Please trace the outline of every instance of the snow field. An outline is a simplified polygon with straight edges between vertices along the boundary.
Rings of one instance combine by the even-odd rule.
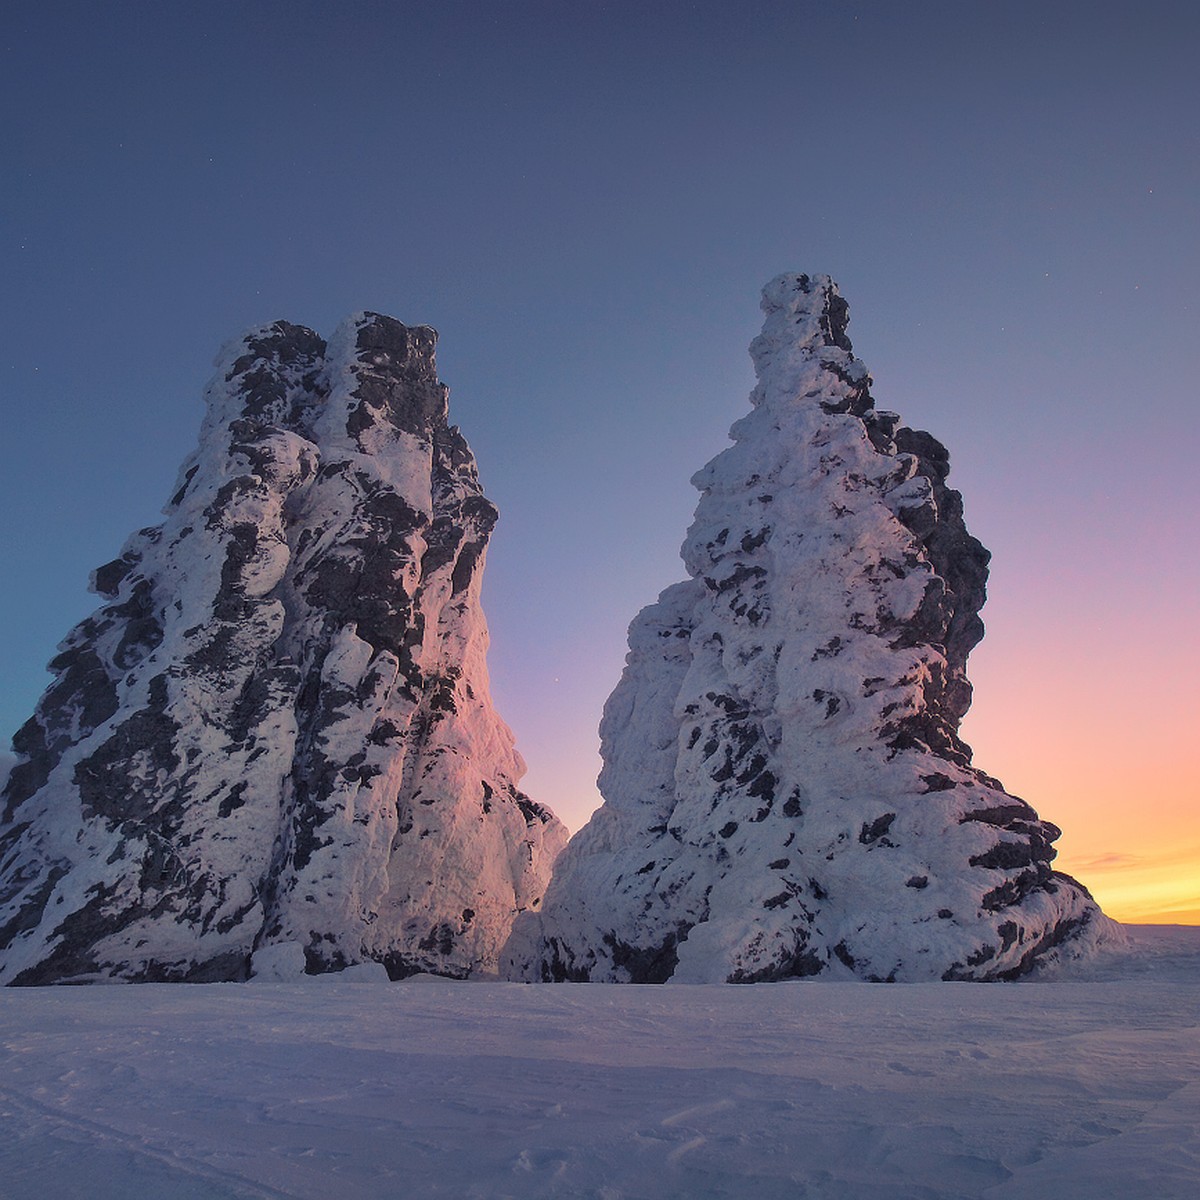
[[[1085,1200],[1193,1200],[1200,1192],[1200,929],[1143,926],[1132,930],[1131,947],[1089,966],[1086,980],[981,985],[796,982],[772,985],[532,985],[458,982],[421,976],[390,985],[362,972],[283,983],[0,989],[0,1195],[6,1200],[168,1198],[172,1200],[577,1197],[617,1200],[756,1197],[765,1200]]]

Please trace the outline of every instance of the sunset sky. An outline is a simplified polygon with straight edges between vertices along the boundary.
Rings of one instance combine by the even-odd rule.
[[[439,328],[439,369],[500,518],[485,576],[494,699],[530,766],[524,787],[577,829],[594,806],[599,711],[621,672],[628,621],[684,572],[677,553],[697,498],[688,478],[727,443],[728,426],[746,411],[761,284],[784,269],[832,274],[851,305],[850,339],[874,376],[876,401],[947,444],[971,531],[993,552],[985,639],[969,663],[977,700],[963,730],[980,766],[1064,829],[1058,866],[1078,876],[1117,919],[1200,924],[1200,703],[1200,483],[1194,427],[1200,354],[1200,85],[1194,63],[1200,8],[1187,2],[708,3],[323,3],[185,3],[9,5],[0,34],[0,270],[6,350],[0,369],[0,737],[6,740],[34,709],[56,642],[95,605],[85,580],[136,528],[154,523],[199,429],[202,391],[221,342],[278,317],[329,333],[347,313],[368,308]]]

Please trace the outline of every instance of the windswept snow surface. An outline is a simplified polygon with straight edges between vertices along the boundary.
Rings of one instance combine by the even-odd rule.
[[[242,1198],[594,1197],[600,1200],[677,1197],[849,1200],[1018,1200],[1182,1200],[1200,1195],[1200,929],[1143,926],[1132,930],[1130,945],[1087,965],[1087,978],[1012,984],[827,984],[627,986],[478,983],[420,977],[389,984],[362,967],[301,982],[0,990],[0,1195],[9,1200],[152,1197],[191,1200]]]

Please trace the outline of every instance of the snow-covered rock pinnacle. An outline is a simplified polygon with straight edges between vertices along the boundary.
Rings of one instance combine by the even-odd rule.
[[[1057,829],[975,767],[957,729],[972,695],[964,670],[968,653],[981,637],[988,553],[964,528],[960,495],[946,486],[948,455],[940,443],[874,406],[869,375],[846,339],[847,305],[828,277],[787,274],[764,289],[765,327],[750,349],[759,376],[750,411],[730,431],[735,442],[693,477],[702,494],[682,552],[690,579],[667,589],[630,627],[628,664],[603,716],[601,790],[606,801],[560,859],[542,911],[519,919],[506,955],[510,976],[551,980],[743,982],[823,975],[881,980],[1009,979],[1052,955],[1082,952],[1116,930],[1081,885],[1050,868]]]
[[[472,454],[457,428],[447,423],[447,389],[435,376],[435,331],[361,313],[343,324],[328,345],[311,330],[281,322],[251,332],[219,358],[198,449],[184,464],[163,523],[133,535],[118,559],[94,572],[93,587],[107,602],[69,634],[50,666],[57,677],[13,742],[18,758],[4,790],[0,815],[0,982],[24,984],[95,980],[233,980],[284,961],[318,972],[366,961],[382,962],[394,978],[421,970],[460,976],[493,969],[516,913],[538,906],[565,831],[552,814],[517,790],[524,766],[490,701],[486,667],[487,631],[479,601],[484,552],[497,512],[481,491]]]

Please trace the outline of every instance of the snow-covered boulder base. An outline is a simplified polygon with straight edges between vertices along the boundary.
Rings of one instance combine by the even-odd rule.
[[[750,349],[759,376],[750,412],[732,428],[733,443],[692,479],[703,494],[682,552],[691,579],[668,588],[631,626],[626,670],[603,713],[600,787],[606,801],[561,858],[541,912],[518,920],[506,957],[510,976],[549,980],[746,982],[815,976],[909,981],[1011,979],[1052,958],[1082,954],[1119,932],[1078,882],[1051,869],[1058,830],[974,765],[957,729],[971,699],[965,660],[981,636],[988,553],[964,528],[960,495],[946,486],[948,455],[941,443],[874,406],[869,375],[846,337],[848,306],[829,277],[787,274],[764,288],[765,327]]]
[[[516,913],[538,906],[566,831],[551,813],[516,789],[524,766],[490,701],[486,668],[487,630],[478,599],[486,545],[497,514],[480,489],[473,457],[458,428],[447,424],[447,390],[435,376],[435,331],[361,313],[344,323],[328,345],[311,330],[282,322],[251,332],[220,357],[197,452],[185,462],[163,523],[133,535],[118,559],[94,572],[93,587],[108,602],[67,636],[51,666],[57,677],[13,742],[17,753],[0,812],[0,983],[27,984],[97,980],[237,980],[249,975],[252,955],[265,973],[302,961],[311,974],[374,960],[396,978],[422,970],[460,977],[493,970]]]

